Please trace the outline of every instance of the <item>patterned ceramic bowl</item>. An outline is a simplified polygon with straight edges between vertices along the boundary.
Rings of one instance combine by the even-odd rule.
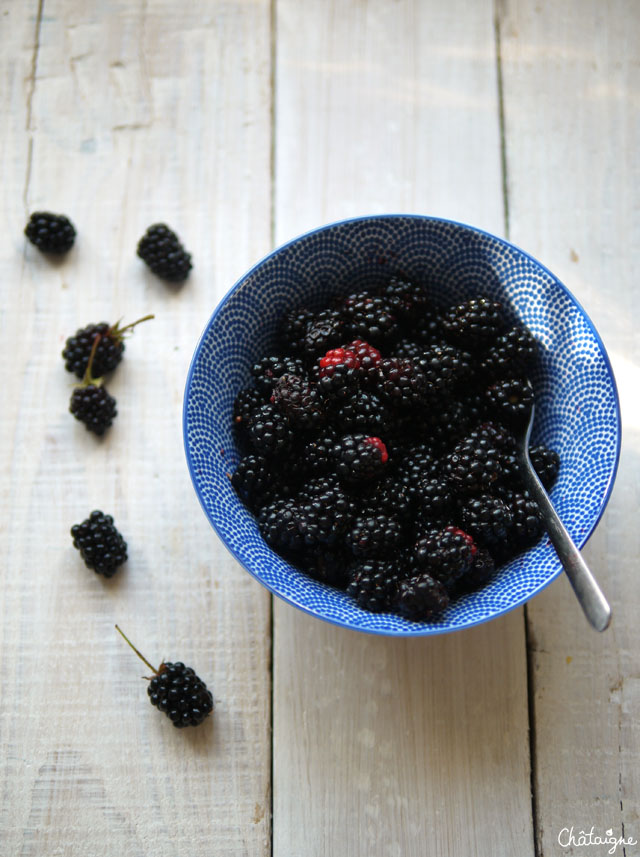
[[[237,560],[269,590],[300,609],[332,623],[367,632],[399,636],[441,634],[485,622],[526,602],[562,572],[559,562],[547,538],[505,566],[485,588],[454,601],[438,621],[415,623],[393,614],[376,614],[360,609],[348,595],[313,580],[290,566],[266,545],[259,533],[254,519],[235,495],[228,476],[239,460],[232,430],[232,406],[237,391],[250,383],[250,369],[254,361],[272,349],[279,319],[286,309],[303,304],[320,309],[334,295],[387,279],[393,273],[431,284],[437,296],[449,302],[482,293],[502,302],[531,329],[544,346],[540,368],[533,380],[537,397],[534,442],[543,442],[559,452],[562,466],[551,496],[562,519],[578,546],[584,545],[597,524],[610,495],[618,461],[620,437],[619,405],[612,369],[598,333],[580,305],[563,284],[531,256],[500,238],[463,224],[422,216],[382,215],[334,223],[301,236],[270,253],[239,280],[215,310],[195,350],[186,385],[184,408],[184,434],[187,459],[196,493],[214,529]]]

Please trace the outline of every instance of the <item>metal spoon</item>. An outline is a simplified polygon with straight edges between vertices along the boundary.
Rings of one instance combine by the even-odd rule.
[[[518,456],[522,477],[530,495],[538,504],[544,525],[588,621],[597,631],[603,631],[608,627],[611,617],[611,609],[599,586],[560,519],[546,491],[532,466],[528,451],[531,432],[534,420],[535,408],[532,403],[529,420],[525,430],[524,422],[517,432],[518,448]]]

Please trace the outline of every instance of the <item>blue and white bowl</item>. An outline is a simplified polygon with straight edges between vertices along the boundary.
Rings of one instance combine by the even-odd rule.
[[[564,285],[530,255],[498,237],[463,224],[424,216],[382,215],[337,222],[302,235],[270,253],[239,280],[215,309],[195,350],[187,380],[184,405],[184,435],[187,459],[196,493],[214,529],[237,560],[269,590],[291,604],[321,619],[360,631],[397,636],[436,635],[482,623],[519,606],[538,593],[563,570],[547,538],[505,566],[485,588],[454,601],[437,621],[416,623],[394,614],[377,614],[360,609],[349,596],[303,575],[271,550],[262,539],[252,515],[238,499],[228,479],[239,460],[232,429],[232,408],[237,391],[251,383],[250,366],[274,346],[278,323],[285,310],[303,304],[318,310],[333,296],[386,280],[394,273],[432,286],[435,297],[450,303],[480,293],[500,301],[531,330],[544,346],[540,369],[533,378],[537,399],[533,441],[553,447],[561,457],[561,469],[550,498],[578,547],[583,546],[598,523],[611,492],[618,462],[620,439],[619,403],[611,366],[602,341],[584,310]]]

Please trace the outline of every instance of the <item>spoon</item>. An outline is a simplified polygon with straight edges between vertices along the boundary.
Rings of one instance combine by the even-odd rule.
[[[531,497],[537,502],[545,528],[560,560],[586,617],[592,626],[600,632],[608,627],[611,617],[611,609],[597,582],[585,562],[559,517],[531,462],[528,451],[535,411],[535,407],[532,403],[528,424],[519,428],[517,436],[518,444],[517,453],[522,477]]]

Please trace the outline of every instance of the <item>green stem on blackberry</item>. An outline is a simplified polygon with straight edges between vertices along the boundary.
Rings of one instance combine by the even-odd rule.
[[[130,331],[137,325],[145,321],[155,318],[155,314],[148,314],[139,319],[120,328],[119,326],[121,319],[120,319],[113,325],[109,329],[108,333],[114,340],[119,341],[123,339],[123,335],[126,331]]]
[[[103,382],[103,378],[94,378],[91,373],[95,354],[99,343],[102,337],[101,334],[96,334],[92,347],[83,378],[79,385],[75,385],[79,388],[87,387],[91,385],[97,386],[101,386]]]
[[[155,675],[159,675],[159,670],[153,667],[149,662],[133,644],[116,623],[115,628],[120,634],[137,655],[152,671]]]

